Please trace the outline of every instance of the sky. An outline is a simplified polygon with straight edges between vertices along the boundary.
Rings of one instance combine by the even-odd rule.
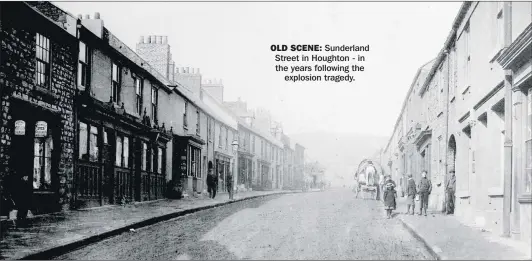
[[[106,27],[134,51],[140,36],[157,35],[166,35],[171,46],[172,56],[178,67],[199,68],[204,79],[222,79],[224,84],[224,101],[233,101],[240,98],[248,103],[248,107],[268,109],[275,120],[282,122],[284,133],[317,132],[321,131],[383,136],[391,135],[404,99],[418,68],[435,57],[442,47],[461,4],[457,2],[302,2],[296,3],[252,2],[180,2],[54,2],[60,7],[74,15],[100,13]],[[273,44],[370,45],[370,51],[366,54],[365,71],[356,73],[354,83],[306,82],[302,83],[285,82],[283,73],[275,72],[275,53],[269,49]]]

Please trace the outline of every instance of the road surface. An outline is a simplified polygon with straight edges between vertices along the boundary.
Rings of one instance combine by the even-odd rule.
[[[386,219],[381,203],[371,200],[355,199],[353,193],[346,189],[293,194],[255,199],[231,204],[221,207],[198,212],[119,235],[74,251],[56,258],[59,259],[122,259],[140,259],[144,260],[163,259],[183,260],[188,259],[358,259],[433,259],[422,244],[410,235],[397,219]]]

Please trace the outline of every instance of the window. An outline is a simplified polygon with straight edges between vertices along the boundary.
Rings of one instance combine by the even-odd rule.
[[[222,148],[222,129],[223,131],[221,124],[219,130],[218,144],[219,148]]]
[[[158,92],[157,88],[156,88],[152,86],[151,96],[152,110],[152,118],[154,122],[156,122],[158,121],[157,117],[158,103]]]
[[[89,66],[88,68],[89,60],[89,50],[87,46],[84,43],[80,41],[79,44],[79,51],[78,72],[78,87],[83,90],[88,86],[89,70],[88,72]]]
[[[200,120],[200,114],[199,110],[196,110],[196,134],[199,135],[200,133],[200,125],[201,127]]]
[[[143,80],[139,78],[135,77],[134,76],[134,81],[136,96],[136,110],[137,114],[142,116],[143,108]]]
[[[209,142],[212,142],[212,127],[213,129],[212,124],[213,126],[212,122],[212,119],[209,118],[208,121],[208,138]]]
[[[128,137],[122,136],[117,135],[116,140],[116,154],[115,165],[118,167],[128,168],[129,166],[129,139]]]
[[[141,165],[141,169],[142,171],[146,171],[147,169],[147,144],[143,142],[142,143],[142,148]]]
[[[529,88],[527,97],[527,121],[526,136],[527,134],[526,141],[526,168],[525,173],[526,171],[525,178],[525,193],[530,194],[532,191],[532,88]]]
[[[184,128],[186,129],[188,125],[187,116],[187,114],[188,102],[185,102],[184,105],[183,123]]]
[[[157,164],[157,173],[162,174],[163,172],[163,167],[162,169],[163,165],[162,163],[163,155],[163,149],[159,147],[158,149]]]
[[[48,38],[38,33],[36,35],[36,80],[37,86],[48,89],[50,88],[50,76],[51,72],[50,67],[50,42]]]
[[[225,146],[225,150],[228,150],[228,145],[229,147],[228,140],[228,135],[229,129],[225,129],[225,143],[224,141]]]
[[[99,162],[99,145],[98,141],[99,139],[98,134],[99,132],[97,126],[92,126],[82,122],[80,122],[79,131],[79,159],[95,162]]]
[[[33,188],[40,190],[46,190],[51,189],[51,162],[52,164],[51,156],[53,145],[52,137],[49,132],[46,137],[36,137],[34,140],[34,155],[33,178]]]
[[[120,68],[117,64],[113,63],[112,68],[112,90],[111,97],[112,95],[112,100],[114,103],[118,103],[120,100]]]

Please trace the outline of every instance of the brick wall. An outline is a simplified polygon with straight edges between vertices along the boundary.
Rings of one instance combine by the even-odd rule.
[[[9,152],[14,124],[11,113],[18,108],[13,105],[14,96],[29,103],[41,108],[46,108],[59,113],[61,133],[59,146],[53,145],[60,150],[60,159],[57,174],[59,183],[58,192],[60,204],[68,208],[73,175],[74,122],[73,115],[73,103],[75,91],[77,48],[75,42],[62,39],[50,38],[52,58],[51,97],[46,98],[34,91],[35,65],[36,31],[22,27],[15,23],[4,23],[9,17],[3,16],[1,35],[0,39],[2,48],[0,68],[0,84],[3,88],[1,100],[2,106],[1,123],[0,158],[0,176],[2,180],[8,175],[14,173],[9,167],[10,157]],[[3,6],[3,12],[10,12]]]

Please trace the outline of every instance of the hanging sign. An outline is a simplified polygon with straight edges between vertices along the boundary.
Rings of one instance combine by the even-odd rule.
[[[17,135],[25,135],[25,129],[26,125],[25,121],[21,120],[17,120],[15,123],[15,127],[14,134]]]
[[[35,136],[36,137],[46,137],[47,135],[47,123],[43,121],[39,121],[36,123]]]

